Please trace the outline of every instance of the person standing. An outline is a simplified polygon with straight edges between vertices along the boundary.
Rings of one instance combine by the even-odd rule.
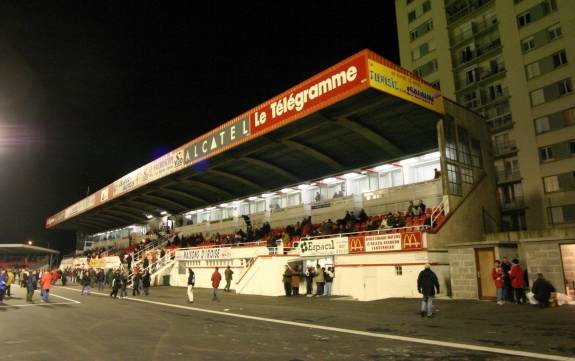
[[[286,263],[285,267],[284,272],[282,276],[282,281],[283,283],[286,296],[291,296],[292,284],[291,286],[292,276],[292,272],[289,266]]]
[[[433,298],[435,294],[440,292],[440,289],[437,277],[434,272],[430,269],[430,265],[428,262],[424,267],[424,269],[419,274],[417,282],[418,292],[422,294],[423,296],[421,307],[421,317],[427,316],[428,317],[432,317],[433,311]]]
[[[151,277],[149,271],[150,270],[145,270],[144,274],[142,278],[142,282],[144,294],[146,296],[150,295],[149,294],[149,290],[151,283]]]
[[[313,280],[315,276],[315,271],[313,266],[308,266],[308,267],[305,273],[306,283],[306,297],[313,297]]]
[[[498,305],[502,305],[505,303],[504,290],[504,278],[503,271],[501,267],[501,264],[499,260],[495,260],[494,265],[492,272],[492,276],[496,288],[497,302]]]
[[[96,275],[96,280],[98,291],[103,291],[104,287],[105,278],[105,274],[103,269],[99,269]]]
[[[512,259],[512,266],[509,272],[509,276],[511,280],[511,284],[513,288],[515,300],[515,303],[520,304],[525,303],[524,286],[525,286],[524,277],[524,272],[517,259]]]
[[[6,270],[2,269],[1,271],[0,269],[0,304],[3,304],[3,301],[7,286],[8,275],[7,274]]]
[[[127,290],[128,278],[125,272],[121,272],[121,276],[120,277],[121,281],[120,294],[120,299],[127,298]]]
[[[211,277],[212,285],[213,288],[212,301],[220,301],[219,297],[218,296],[218,291],[219,285],[221,281],[221,275],[218,270],[220,268],[216,267],[215,266],[215,270]]]
[[[229,265],[226,267],[225,274],[226,285],[224,290],[227,292],[229,292],[232,279],[232,276],[234,272],[231,269]]]
[[[131,254],[128,254],[126,258],[128,270],[128,272],[131,272],[132,257]]]
[[[325,273],[325,291],[324,295],[327,296],[331,296],[332,292],[332,290],[333,280],[335,276],[334,274],[333,267],[328,267],[328,269]]]
[[[132,284],[133,282],[133,296],[140,295],[140,289],[142,280],[142,276],[138,269],[137,271],[134,272],[133,277]]]
[[[89,272],[84,272],[81,281],[81,287],[82,285],[81,291],[81,295],[84,295],[85,292],[88,295],[90,295],[91,288],[90,283],[91,283],[90,278]]]
[[[42,301],[47,303],[49,299],[49,294],[50,288],[52,281],[52,275],[47,269],[42,276],[40,284],[41,284],[42,296]]]
[[[26,285],[27,293],[26,300],[29,304],[33,302],[33,296],[34,292],[37,288],[37,284],[38,276],[36,272],[33,272],[31,270],[26,278]]]
[[[316,283],[317,287],[316,292],[316,296],[320,297],[324,295],[324,288],[325,282],[324,271],[325,269],[318,264],[317,266],[317,270],[315,278]]]
[[[292,296],[299,296],[299,290],[301,278],[301,274],[299,270],[299,266],[296,265],[292,272],[291,281]]]
[[[6,291],[6,296],[11,297],[11,286],[13,283],[15,279],[15,275],[13,271],[12,270],[8,270],[7,272]]]
[[[511,271],[511,266],[512,266],[507,257],[503,257],[502,260],[501,267],[503,272],[504,290],[504,297],[506,301],[513,302],[513,291],[511,283],[511,279],[509,275],[510,269]]]
[[[190,268],[189,267],[189,272],[187,284],[187,292],[188,300],[189,304],[194,302],[194,298],[193,289],[195,285],[195,275],[194,271]]]

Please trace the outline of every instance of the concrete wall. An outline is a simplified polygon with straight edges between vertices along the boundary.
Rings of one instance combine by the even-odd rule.
[[[467,247],[465,248],[449,249],[449,260],[451,277],[452,293],[452,298],[465,299],[474,299],[478,298],[477,270],[474,248]]]
[[[538,273],[542,273],[546,279],[552,283],[558,291],[564,293],[565,289],[563,271],[561,263],[561,255],[558,241],[544,241],[540,242],[522,242],[520,247],[522,248],[521,253],[525,254],[525,259],[529,276],[530,287],[536,278]]]

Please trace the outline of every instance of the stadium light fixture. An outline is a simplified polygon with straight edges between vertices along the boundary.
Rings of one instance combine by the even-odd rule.
[[[228,207],[230,205],[227,203],[223,203],[219,205],[219,207],[224,208]]]
[[[146,214],[146,218],[149,219],[155,218],[151,215],[149,214],[148,214]]]
[[[30,245],[32,245],[34,243],[30,240],[28,240],[27,244]]]
[[[275,193],[263,193],[261,196],[261,197],[266,198],[267,198],[271,197],[275,195]]]
[[[427,154],[426,154],[422,156],[422,159],[425,160],[435,160],[440,158],[440,152],[435,152]]]
[[[290,193],[294,191],[294,189],[292,188],[285,188],[279,191],[282,193]]]
[[[163,215],[167,215],[167,211],[161,211],[160,214]]]
[[[396,169],[396,167],[390,164],[385,164],[373,168],[374,171],[378,172],[382,172],[389,171],[395,169]]]
[[[307,184],[301,184],[296,187],[300,190],[304,190],[307,189],[311,187],[311,185]]]
[[[259,197],[249,197],[248,200],[250,201],[254,201],[260,199]]]
[[[216,209],[216,207],[207,207],[206,210],[209,211]]]

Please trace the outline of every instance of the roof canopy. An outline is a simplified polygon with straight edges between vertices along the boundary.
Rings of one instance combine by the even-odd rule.
[[[160,209],[175,214],[250,196],[347,171],[407,157],[437,148],[436,123],[443,111],[443,100],[438,91],[405,70],[369,51],[365,50],[349,58],[177,149],[140,168],[48,219],[47,228],[72,229],[89,232],[95,232],[146,221],[146,214],[157,214]]]
[[[56,250],[35,246],[23,244],[0,244],[0,255],[9,255],[24,256],[28,255],[49,254],[59,254],[60,252]]]

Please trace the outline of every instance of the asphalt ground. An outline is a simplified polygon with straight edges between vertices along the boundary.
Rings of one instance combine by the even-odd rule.
[[[38,291],[33,305],[25,303],[25,290],[13,285],[13,294],[0,309],[0,361],[119,360],[272,360],[300,361],[323,360],[503,360],[570,359],[575,356],[575,306],[565,306],[546,309],[510,304],[499,306],[493,302],[436,299],[434,318],[420,318],[419,311],[420,299],[389,299],[370,302],[358,302],[346,298],[264,297],[221,292],[221,302],[210,301],[211,289],[195,289],[195,304],[188,303],[185,288],[167,287],[152,288],[149,296],[130,297],[126,299],[112,299],[105,294],[80,295],[78,287],[54,287],[48,304],[40,303]]]

